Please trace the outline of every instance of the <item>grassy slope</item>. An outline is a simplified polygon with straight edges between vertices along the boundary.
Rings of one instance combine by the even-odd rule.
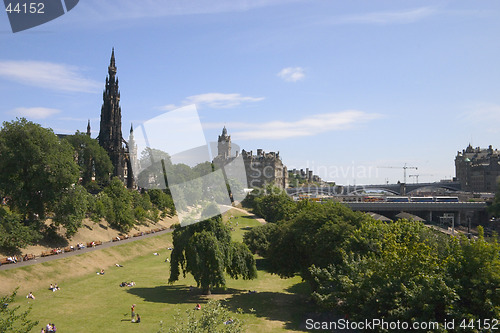
[[[249,281],[227,279],[227,289],[218,291],[209,297],[201,295],[198,291],[189,292],[189,286],[196,284],[190,275],[172,285],[168,285],[169,264],[163,261],[171,254],[166,248],[171,245],[171,235],[165,235],[149,239],[76,257],[56,261],[42,265],[36,265],[24,272],[25,278],[31,280],[43,276],[43,281],[37,282],[38,288],[32,288],[37,300],[28,302],[23,292],[16,301],[24,307],[28,304],[33,305],[32,318],[41,322],[33,332],[39,332],[41,327],[53,321],[61,332],[158,332],[160,320],[165,330],[173,324],[175,312],[194,308],[196,303],[205,303],[209,298],[224,299],[228,307],[235,312],[239,307],[245,312],[240,316],[244,321],[248,332],[278,332],[296,329],[304,313],[310,311],[311,305],[306,303],[305,289],[299,278],[283,280],[260,269],[258,279]],[[241,240],[246,229],[256,226],[260,223],[237,212],[232,211],[233,240]],[[124,268],[109,267],[103,277],[94,273],[105,262],[113,264],[119,259],[138,252],[144,251],[148,254],[126,261],[121,259]],[[142,320],[141,324],[130,323],[130,304],[137,304],[136,312],[141,314]],[[69,278],[63,278],[65,271],[77,269],[75,265],[87,267],[86,273]],[[120,282],[134,280],[137,285],[131,288],[119,288]],[[49,284],[58,282],[62,290],[53,292],[47,289]],[[256,294],[249,294],[247,290],[257,290]],[[292,290],[303,290],[298,294],[292,294]],[[161,256],[154,256],[152,252],[159,252]],[[11,274],[16,270],[1,273]]]

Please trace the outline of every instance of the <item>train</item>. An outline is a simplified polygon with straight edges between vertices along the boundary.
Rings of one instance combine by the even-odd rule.
[[[329,197],[324,196],[318,197],[307,194],[301,194],[293,199],[296,201],[301,200],[307,200],[319,202],[327,201],[331,200],[345,202],[386,202],[419,203],[459,203],[459,198],[455,196],[425,196],[421,197],[413,196],[401,196],[365,195],[364,196],[354,195],[337,196]]]
[[[426,196],[422,197],[400,196],[366,196],[361,200],[364,202],[390,202],[423,203],[442,203],[459,202],[459,198],[455,196]]]

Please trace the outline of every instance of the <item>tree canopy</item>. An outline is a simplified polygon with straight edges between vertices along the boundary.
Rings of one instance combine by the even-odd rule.
[[[403,220],[388,223],[375,220],[366,214],[355,212],[340,204],[329,203],[323,204],[307,202],[299,203],[293,217],[273,224],[254,228],[244,236],[245,243],[254,251],[262,255],[268,262],[267,268],[283,277],[290,277],[297,274],[310,284],[313,298],[322,307],[348,315],[351,320],[363,320],[367,318],[377,318],[389,321],[434,321],[442,323],[454,319],[458,323],[463,319],[499,318],[500,312],[500,246],[495,238],[486,241],[480,226],[478,239],[451,237],[434,230],[419,222]],[[445,331],[443,327],[436,331]]]
[[[28,245],[41,238],[40,234],[32,226],[28,226],[24,224],[20,215],[12,212],[6,207],[0,207],[0,249],[11,254],[16,254],[17,250]]]
[[[33,218],[35,214],[40,218],[44,218],[47,210],[53,208],[54,203],[59,199],[63,190],[68,188],[78,180],[78,167],[74,161],[72,148],[66,141],[62,141],[49,129],[45,129],[39,125],[22,118],[14,121],[3,123],[3,127],[0,131],[0,187],[4,195],[9,197],[10,205],[25,217]]]
[[[176,226],[173,235],[173,242],[174,248],[171,255],[171,261],[169,282],[172,283],[178,280],[181,272],[184,276],[188,273],[192,274],[198,286],[202,288],[205,293],[209,294],[212,288],[225,286],[225,272],[232,278],[254,279],[257,275],[255,260],[252,254],[244,244],[232,242],[229,228],[223,224],[221,216],[217,216],[185,227]]]
[[[80,168],[82,180],[82,185],[87,186],[92,180],[93,175],[97,183],[101,185],[107,185],[110,179],[110,175],[113,171],[113,167],[110,159],[105,149],[100,146],[97,140],[91,138],[86,134],[78,132],[65,138],[73,147],[76,153],[77,163]]]

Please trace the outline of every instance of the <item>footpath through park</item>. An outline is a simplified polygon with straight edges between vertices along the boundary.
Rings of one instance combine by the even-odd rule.
[[[103,244],[93,247],[86,247],[79,250],[75,248],[73,251],[65,252],[60,253],[60,254],[42,257],[43,256],[36,257],[33,259],[25,261],[20,261],[14,264],[4,264],[0,266],[0,271],[5,270],[32,265],[45,262],[82,254],[102,249],[120,245],[131,242],[152,237],[158,236],[163,234],[172,232],[174,230],[170,228],[160,231],[154,232],[146,234],[140,236],[132,237],[118,241],[101,242]]]
[[[169,228],[164,230],[129,238],[114,242],[115,241],[102,242],[102,244],[94,247],[87,247],[80,249],[76,249],[76,248],[72,251],[60,253],[60,254],[42,257],[42,256],[35,257],[35,259],[24,261],[20,261],[14,264],[4,264],[0,266],[0,271],[3,270],[13,269],[21,267],[28,266],[50,261],[64,258],[72,256],[86,253],[127,243],[139,240],[157,236],[167,233],[171,233],[173,229]],[[264,225],[267,222],[263,219],[258,217],[254,214],[247,211],[243,209],[235,207],[230,207],[255,219]]]

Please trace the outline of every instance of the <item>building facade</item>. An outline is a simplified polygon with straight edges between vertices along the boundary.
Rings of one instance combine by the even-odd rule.
[[[262,149],[258,149],[256,155],[251,151],[242,150],[241,155],[245,168],[247,184],[245,184],[248,188],[261,187],[271,184],[283,189],[288,187],[288,172],[279,155],[279,152],[270,152],[266,153]],[[229,166],[239,155],[239,150],[232,155],[231,148],[231,138],[228,134],[225,126],[218,138],[218,155],[214,158],[213,163],[217,166],[221,168]]]
[[[498,187],[498,182],[500,175],[500,151],[496,149],[493,149],[491,145],[486,149],[478,147],[474,148],[469,143],[469,146],[461,152],[459,150],[455,159],[456,174],[456,178],[461,184],[462,190],[473,192],[495,192]]]

